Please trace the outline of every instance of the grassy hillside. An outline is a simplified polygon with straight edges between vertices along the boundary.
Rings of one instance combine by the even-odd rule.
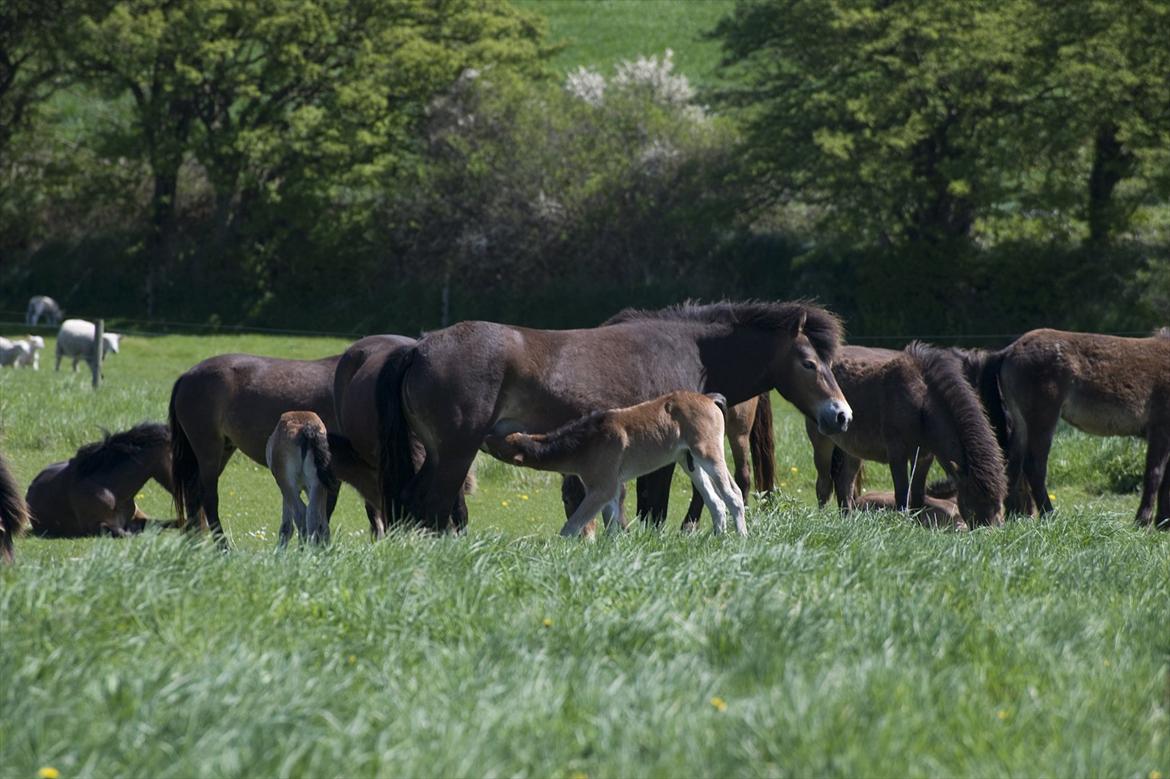
[[[1099,495],[1095,474],[1110,457],[1131,471],[1141,450],[1063,431],[1054,454],[1057,516],[964,535],[928,532],[894,514],[844,517],[811,507],[812,473],[800,419],[777,402],[778,461],[784,484],[771,507],[752,506],[749,538],[712,538],[708,530],[691,536],[640,530],[588,544],[553,537],[562,520],[556,481],[546,475],[483,461],[466,539],[399,536],[371,546],[358,500],[349,491],[339,505],[332,549],[274,551],[280,497],[267,471],[237,456],[221,485],[224,521],[234,548],[227,555],[174,534],[149,534],[127,542],[18,540],[18,565],[0,569],[0,775],[17,779],[50,765],[64,776],[509,776],[1108,775],[1146,779],[1170,772],[1170,649],[1165,628],[1170,591],[1170,537],[1133,528],[1134,495]],[[179,372],[206,355],[235,350],[312,358],[340,350],[341,341],[257,336],[128,338],[108,365],[106,385],[95,395],[82,374],[0,370],[0,443],[23,481],[107,428],[163,417],[170,384]],[[165,494],[151,485],[141,502],[153,516],[170,511]],[[675,516],[687,492],[676,482]]]
[[[517,6],[540,13],[548,19],[550,39],[565,46],[554,59],[554,65],[566,71],[582,65],[609,71],[617,60],[635,58],[640,55],[661,55],[666,48],[672,49],[677,70],[700,84],[709,77],[719,60],[720,53],[718,43],[703,40],[703,36],[715,27],[717,21],[734,7],[734,0],[513,0]]]

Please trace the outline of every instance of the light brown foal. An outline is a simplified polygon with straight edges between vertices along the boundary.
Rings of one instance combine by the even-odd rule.
[[[284,547],[291,536],[294,524],[302,541],[327,544],[330,538],[328,505],[330,496],[339,490],[339,482],[331,470],[326,428],[320,417],[312,411],[291,411],[282,414],[267,443],[266,460],[283,496],[282,522],[280,527],[279,546]],[[307,508],[300,497],[303,490],[308,495]]]
[[[699,492],[712,515],[715,533],[723,532],[729,512],[740,535],[747,535],[742,494],[728,473],[723,450],[725,399],[720,395],[706,395],[688,391],[678,391],[633,406],[592,413],[547,434],[489,434],[484,441],[484,449],[497,458],[517,465],[578,476],[587,488],[584,499],[560,531],[563,536],[575,536],[601,511],[608,532],[615,530],[623,483],[675,462],[682,466]]]

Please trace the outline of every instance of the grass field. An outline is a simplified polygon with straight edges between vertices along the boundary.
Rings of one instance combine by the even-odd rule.
[[[371,546],[359,500],[348,490],[337,508],[333,548],[274,553],[279,494],[265,470],[237,457],[222,481],[222,510],[233,548],[227,556],[174,534],[150,534],[128,542],[18,540],[18,564],[0,572],[0,777],[17,779],[50,765],[64,776],[371,776],[1007,775],[1156,777],[1170,775],[1170,539],[1132,527],[1136,495],[1108,492],[1140,470],[1141,446],[1061,431],[1052,459],[1057,515],[965,535],[927,532],[892,514],[846,518],[813,509],[811,462],[800,419],[777,401],[778,462],[784,481],[777,500],[749,511],[750,539],[638,531],[588,544],[553,537],[562,520],[556,482],[544,475],[483,461],[466,539],[397,536]],[[173,377],[202,357],[231,350],[310,358],[341,350],[337,340],[250,336],[128,338],[109,363],[102,391],[93,393],[84,374],[0,370],[0,444],[22,482],[107,428],[163,417]],[[151,485],[140,502],[152,516],[170,512],[166,494]],[[688,493],[676,480],[675,516]]]

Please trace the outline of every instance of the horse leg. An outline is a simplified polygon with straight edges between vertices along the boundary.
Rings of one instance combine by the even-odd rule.
[[[748,534],[746,524],[744,494],[733,480],[722,457],[716,457],[709,460],[701,461],[701,465],[710,477],[718,495],[730,514],[739,535],[744,536]]]
[[[661,527],[667,518],[670,491],[674,470],[673,465],[669,465],[647,474],[637,479],[636,512],[645,524],[651,524],[656,527]]]
[[[834,444],[831,439],[819,436],[813,445],[814,463],[817,476],[815,489],[818,506],[823,508],[833,493],[834,489],[834,482],[832,468]]]
[[[1158,493],[1157,510],[1155,524],[1156,528],[1160,530],[1170,530],[1170,468],[1166,468],[1163,473],[1162,482]]]
[[[836,470],[832,474],[833,489],[835,493],[840,511],[845,512],[852,511],[856,504],[857,481],[862,461],[841,449],[837,448],[833,455],[837,462]]]
[[[279,532],[278,548],[285,548],[293,532],[295,513],[295,509],[287,494],[282,496],[282,519]]]
[[[623,501],[624,493],[624,484],[622,484],[612,498],[602,509],[602,513],[605,529],[607,535],[614,535],[620,525],[624,529],[618,520],[621,513],[621,505]]]
[[[688,452],[681,458],[680,463],[688,474],[694,486],[700,493],[712,517],[714,534],[720,534],[724,532],[726,525],[726,510],[710,475],[711,468],[705,467],[702,459]]]
[[[1052,513],[1053,506],[1046,487],[1047,465],[1052,442],[1059,417],[1059,403],[1048,409],[1037,409],[1038,413],[1031,419],[1023,464],[1023,469],[1036,504],[1041,514]]]
[[[1152,425],[1147,442],[1146,462],[1142,493],[1136,517],[1137,524],[1141,526],[1149,526],[1154,518],[1155,498],[1158,495],[1158,520],[1164,519],[1163,514],[1167,509],[1162,487],[1166,475],[1167,463],[1170,458],[1170,426],[1159,428]]]
[[[890,451],[888,455],[889,459],[889,466],[894,487],[895,507],[897,511],[904,511],[908,508],[910,496],[910,482],[907,470],[908,458],[899,452]]]
[[[478,451],[477,444],[467,447],[461,452],[453,446],[440,461],[428,450],[427,461],[433,463],[431,474],[425,493],[421,495],[422,517],[423,525],[437,532],[457,530],[452,521],[454,508],[462,495],[467,475]]]
[[[365,508],[370,527],[371,537],[371,541],[377,541],[385,537],[385,525],[382,515],[372,503],[366,502]]]
[[[692,498],[679,530],[684,533],[691,533],[698,529],[700,519],[702,510],[705,503],[701,492],[694,486],[692,481]]]
[[[562,501],[567,519],[573,516],[584,499],[587,491],[584,484],[577,476],[567,475],[562,479]],[[585,534],[591,537],[595,531],[595,526],[591,525]],[[642,501],[642,492],[639,486],[638,501]]]
[[[920,449],[911,463],[911,476],[909,490],[909,508],[914,509],[922,509],[926,504],[926,486],[929,474],[934,458],[932,454]]]
[[[587,486],[584,498],[559,532],[561,536],[568,537],[580,535],[585,528],[587,524],[591,523],[604,506],[613,499],[614,494],[618,492],[620,484],[610,484],[599,488],[591,489]]]
[[[322,484],[316,484],[309,489],[308,502],[307,527],[309,541],[316,544],[327,545],[330,541],[330,518],[328,510],[328,505],[331,495],[335,503],[336,492],[331,491]]]

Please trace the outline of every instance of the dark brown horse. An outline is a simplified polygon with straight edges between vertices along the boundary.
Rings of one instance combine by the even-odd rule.
[[[932,458],[936,458],[957,485],[959,509],[970,525],[1001,525],[1006,484],[1002,453],[976,393],[966,379],[960,359],[951,351],[914,343],[901,352],[853,346],[842,347],[832,370],[847,398],[858,414],[857,422],[844,432],[824,436],[811,421],[806,424],[818,473],[817,496],[822,506],[834,488],[841,507],[852,508],[855,500],[855,478],[862,459],[889,464],[898,510],[924,507],[926,475]]]
[[[102,441],[82,446],[69,461],[55,463],[42,470],[30,485],[26,498],[31,514],[33,532],[42,537],[70,538],[104,535],[123,537],[142,532],[148,519],[135,505],[135,497],[148,480],[153,479],[170,493],[172,489],[170,470],[170,434],[167,426],[160,423],[143,423],[123,432],[105,436]]]
[[[29,526],[29,515],[26,503],[22,497],[18,486],[1,452],[0,455],[0,562],[10,563],[14,560],[13,545],[14,537],[26,531]]]
[[[265,451],[267,441],[282,413],[302,409],[316,413],[331,431],[337,425],[333,399],[334,372],[341,357],[336,355],[311,361],[289,360],[241,354],[227,354],[206,359],[178,377],[173,387],[169,406],[176,510],[180,523],[199,522],[202,515],[213,535],[223,538],[219,512],[218,480],[233,453],[238,449],[251,459],[266,468]],[[352,461],[341,451],[332,464],[338,477],[344,481],[362,483],[362,469],[349,470]],[[377,513],[367,504],[372,530],[377,536]],[[327,511],[331,515],[338,495],[331,495]]]
[[[1170,451],[1170,329],[1163,329],[1150,338],[1130,338],[1042,329],[1027,333],[1000,352],[999,378],[1012,427],[1011,454],[1008,459],[1009,480],[1022,472],[1031,487],[1032,496],[1042,512],[1053,511],[1046,484],[1048,457],[1057,423],[1061,418],[1082,431],[1095,435],[1144,437],[1148,443],[1143,490],[1135,522],[1170,530],[1170,475],[1166,474]]]
[[[333,397],[337,420],[336,433],[330,435],[329,442],[335,465],[346,473],[346,478],[366,500],[368,508],[380,506],[378,467],[379,463],[378,412],[376,401],[376,388],[378,377],[386,362],[395,354],[416,344],[416,339],[398,335],[373,335],[358,340],[343,353],[334,372]],[[466,525],[467,510],[464,495],[473,491],[474,479],[470,474],[453,510],[452,520],[459,529]],[[376,539],[384,534],[385,526],[381,511],[371,518],[371,529]],[[417,439],[413,443],[413,470],[417,471],[421,467],[425,453]],[[405,513],[397,504],[390,507],[389,523],[400,523]]]
[[[400,497],[429,528],[446,529],[448,515],[475,455],[488,432],[547,432],[592,411],[629,406],[681,389],[721,393],[733,406],[774,388],[830,433],[846,430],[853,414],[833,377],[831,365],[842,334],[839,320],[825,309],[806,303],[749,303],[690,305],[645,314],[622,323],[587,330],[549,331],[514,327],[488,322],[464,322],[424,336],[416,346],[389,358],[378,380],[377,398],[381,419],[381,484],[384,503]],[[411,473],[410,432],[422,441],[427,456],[418,474]]]

